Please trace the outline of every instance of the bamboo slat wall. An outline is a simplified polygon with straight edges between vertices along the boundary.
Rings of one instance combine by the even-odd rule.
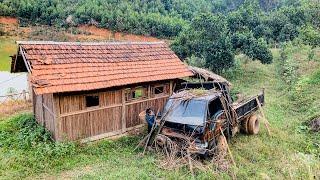
[[[34,111],[35,117],[37,121],[40,125],[44,125],[43,115],[41,114],[43,114],[42,103],[42,97],[41,95],[33,95],[33,97]],[[34,94],[34,92],[32,93]]]
[[[34,107],[34,111],[35,117],[38,123],[43,126],[47,129],[55,136],[55,130],[56,132],[55,125],[55,116],[53,102],[53,94],[37,95],[33,94]]]
[[[54,134],[55,134],[55,118],[53,106],[53,94],[45,94],[42,96],[43,100],[43,111],[45,126],[48,130]]]
[[[172,85],[169,86],[169,81],[164,84],[165,93],[155,95],[152,89],[155,85],[144,85],[145,89],[143,90],[148,96],[143,98],[126,100],[125,93],[129,89],[125,87],[121,89],[102,91],[98,91],[90,93],[86,92],[73,94],[55,94],[54,96],[51,94],[39,96],[34,96],[35,108],[35,114],[38,122],[43,125],[55,135],[55,139],[62,140],[66,139],[71,140],[77,140],[97,136],[104,134],[109,134],[122,133],[133,127],[143,124],[138,117],[139,113],[147,108],[152,108],[156,113],[158,109],[161,111],[165,104],[169,96],[169,93],[172,92]],[[86,107],[86,96],[88,95],[99,96],[99,106],[90,107]],[[171,90],[167,91],[170,86]]]
[[[121,107],[122,95],[120,90],[116,91],[109,91],[105,92],[93,93],[99,95],[99,109],[94,109],[95,107],[92,108],[92,111],[83,112],[83,110],[87,110],[85,103],[85,95],[78,95],[60,96],[60,112],[61,116],[68,113],[79,111],[78,114],[69,115],[61,118],[61,130],[62,138],[72,140],[81,139],[97,135],[104,133],[116,131],[121,129],[122,109]],[[102,109],[101,107],[106,107]]]
[[[105,109],[81,114],[73,115],[61,118],[61,127],[62,135],[63,139],[67,139],[72,140],[81,139],[97,135],[104,133],[116,131],[121,129],[121,119],[122,115],[121,111],[121,107],[114,107],[116,108]]]
[[[125,110],[126,118],[126,126],[127,128],[139,125],[145,123],[144,120],[142,123],[139,119],[139,113],[147,109],[147,108],[151,108],[155,113],[159,110],[158,109],[161,111],[165,104],[167,100],[168,96],[163,96],[165,97],[160,97],[159,99],[155,99],[142,102],[138,102],[133,104],[126,105],[126,112]]]

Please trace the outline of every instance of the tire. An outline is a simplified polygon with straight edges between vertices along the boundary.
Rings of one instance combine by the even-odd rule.
[[[243,134],[248,134],[248,123],[251,116],[249,117],[248,117],[244,119],[243,120],[241,124],[241,132],[245,133]]]
[[[246,123],[247,125],[247,133],[251,135],[255,135],[259,133],[260,125],[259,119],[258,119],[257,115],[253,115],[248,118],[248,122]]]

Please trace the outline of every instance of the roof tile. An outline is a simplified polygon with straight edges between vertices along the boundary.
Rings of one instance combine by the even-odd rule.
[[[38,94],[53,93],[75,91],[80,91],[97,89],[151,81],[165,80],[192,76],[193,74],[180,60],[168,46],[164,42],[152,43],[72,43],[42,42],[40,43],[22,43],[18,45],[24,49],[26,58],[32,65],[32,71],[31,78],[37,80],[33,82],[35,91]],[[37,84],[37,82],[47,82],[44,84]]]

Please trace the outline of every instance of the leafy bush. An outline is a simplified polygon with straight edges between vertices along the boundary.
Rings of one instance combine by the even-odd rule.
[[[138,142],[140,137],[124,137],[114,142],[106,141],[102,141],[92,144],[79,144],[75,142],[54,142],[50,133],[36,122],[32,114],[21,114],[8,119],[0,121],[0,174],[4,174],[8,171],[14,174],[15,179],[20,179],[33,174],[33,173],[50,172],[54,169],[56,170],[76,166],[87,163],[91,161],[95,162],[100,161],[102,157],[105,159],[115,156],[119,156],[132,153]]]
[[[200,58],[193,55],[191,57],[187,57],[185,62],[189,65],[192,66],[201,67],[205,67],[206,65],[205,59],[204,58]]]
[[[262,63],[267,64],[272,62],[273,57],[271,52],[268,47],[267,43],[261,38],[257,39],[254,37],[252,32],[244,32],[242,33],[235,33],[231,38],[232,43],[235,50],[243,53],[249,57],[254,60],[256,59],[261,61]]]
[[[313,47],[318,46],[320,45],[320,31],[309,25],[304,27],[303,26],[300,30],[300,34],[299,37],[307,44],[313,46]]]
[[[297,73],[298,66],[297,62],[290,56],[293,54],[293,48],[294,48],[291,43],[286,43],[282,45],[280,52],[280,61],[281,65],[280,74],[281,74],[284,81],[288,86],[290,88],[295,84],[298,79],[298,71]]]
[[[4,162],[0,162],[0,172],[5,168],[15,168],[16,166],[20,166],[26,168],[43,169],[44,167],[48,167],[55,163],[59,163],[59,158],[69,157],[76,153],[77,144],[69,142],[63,143],[55,142],[53,141],[50,133],[36,122],[32,115],[28,114],[24,114],[15,117],[0,124],[0,149],[2,153],[0,156],[8,156],[10,153],[10,156],[5,158],[11,158],[12,163],[6,164],[1,164]]]

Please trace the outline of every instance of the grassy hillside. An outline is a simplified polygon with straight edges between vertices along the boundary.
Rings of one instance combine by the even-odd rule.
[[[223,178],[230,179],[234,176],[240,179],[320,179],[320,160],[319,133],[311,133],[307,123],[314,117],[319,116],[320,72],[320,48],[311,51],[311,47],[287,45],[283,50],[276,49],[272,50],[275,60],[273,64],[263,65],[258,62],[247,61],[245,56],[237,56],[237,66],[224,74],[233,84],[233,91],[242,92],[246,95],[256,94],[261,88],[265,88],[266,98],[265,114],[271,125],[272,136],[268,136],[265,127],[261,123],[261,132],[256,136],[239,135],[231,140],[230,147],[236,162],[236,167],[231,167],[227,172],[219,172],[214,170],[210,172],[196,172],[196,179],[219,179]],[[133,179],[154,179],[158,178],[171,179],[192,179],[191,175],[186,168],[175,170],[166,170],[158,168],[161,157],[153,153],[149,153],[145,156],[141,156],[141,150],[133,151],[141,136],[125,137],[115,141],[106,140],[91,144],[83,145],[68,143],[54,143],[48,140],[48,136],[43,129],[34,124],[30,115],[19,115],[0,122],[0,176],[4,178],[57,178],[104,179],[126,178]]]
[[[15,41],[7,38],[1,38],[0,36],[0,42],[1,40],[0,47],[0,71],[6,71],[10,70],[11,60],[9,56],[10,56],[16,53],[17,50],[15,45]]]

